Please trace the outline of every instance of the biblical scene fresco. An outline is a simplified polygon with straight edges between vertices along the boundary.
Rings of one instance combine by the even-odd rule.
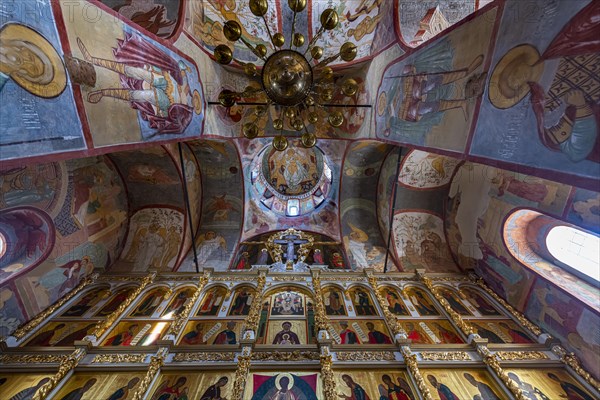
[[[404,159],[402,163],[401,170],[398,180],[400,184],[416,190],[437,188],[448,184],[456,167],[460,163],[459,159],[426,152],[418,150],[412,150]]]
[[[467,162],[458,169],[450,187],[448,202],[446,208],[446,236],[451,250],[461,265],[476,267],[479,275],[485,277],[487,282],[497,293],[522,310],[534,276],[519,264],[505,247],[502,231],[498,228],[515,207],[526,207],[561,216],[572,187],[566,185],[534,177]]]
[[[199,307],[196,313],[197,316],[215,316],[219,314],[219,310],[225,299],[227,295],[227,291],[224,287],[218,286],[213,286],[204,293],[203,297]]]
[[[195,371],[179,371],[176,373],[162,373],[155,385],[151,390],[152,395],[147,398],[150,400],[179,399],[227,399],[231,398],[234,379],[234,373],[229,371],[221,371],[201,372]]]
[[[400,0],[397,5],[398,15],[399,29],[403,43],[411,47],[416,47],[446,29],[455,24],[476,10],[476,4],[485,3],[472,0],[458,2],[450,0],[424,1],[417,2],[408,0]]]
[[[596,233],[600,233],[600,193],[577,188],[573,194],[567,216],[566,217],[568,221],[578,226]]]
[[[110,290],[107,288],[99,288],[90,290],[82,294],[75,303],[65,310],[60,316],[63,317],[80,317],[86,314],[100,302],[106,299],[110,296]]]
[[[459,272],[458,267],[452,259],[445,237],[442,218],[429,212],[413,211],[400,211],[395,214],[393,224],[393,237],[396,253],[403,270],[408,271],[423,268],[431,272]]]
[[[190,145],[198,161],[202,182],[202,201],[201,220],[199,225],[201,229],[196,231],[195,243],[197,250],[198,263],[200,268],[211,267],[221,271],[227,270],[235,250],[235,244],[239,239],[241,224],[241,217],[244,210],[244,204],[242,191],[244,186],[239,157],[234,144],[230,142],[212,140],[195,142]],[[195,271],[193,252],[189,251],[178,271],[183,272]]]
[[[383,320],[336,320],[331,321],[328,331],[336,344],[348,345],[353,344],[382,345],[393,344],[394,339]]]
[[[488,339],[489,343],[499,344],[508,343],[522,344],[523,343],[534,343],[535,341],[524,329],[519,327],[516,323],[511,320],[496,320],[469,320],[469,322],[481,337]]]
[[[581,1],[574,4],[562,2],[547,2],[539,1],[534,8],[527,2],[508,2],[504,10],[484,95],[470,153],[477,156],[598,179],[599,146],[596,104],[600,98],[600,84],[596,69],[600,55],[600,48],[593,33],[594,23],[600,12],[597,2]]]
[[[421,373],[425,379],[428,387],[433,398],[437,400],[454,399],[496,399],[505,398],[506,396],[498,387],[486,371],[473,369],[462,369],[421,369]]]
[[[81,340],[87,335],[92,333],[98,320],[88,320],[86,321],[70,321],[50,322],[34,333],[29,338],[24,341],[24,346],[28,347],[39,346],[73,346],[74,341]]]
[[[431,298],[424,290],[417,288],[407,288],[405,290],[406,296],[405,300],[407,300],[412,304],[408,304],[409,310],[415,312],[420,316],[436,316],[440,315],[440,314]]]
[[[102,342],[101,346],[148,346],[152,345],[163,336],[167,332],[170,322],[166,321],[150,321],[137,320],[133,321],[121,321],[110,331]]]
[[[597,335],[597,329],[600,325],[600,318],[598,313],[585,306],[553,285],[539,278],[533,287],[525,311],[525,315],[544,330],[560,340],[566,349],[575,353],[587,369],[596,377],[600,377],[600,367],[595,356],[600,348],[600,340]]]
[[[334,371],[334,377],[336,384],[336,390],[339,397],[346,400],[363,399],[396,400],[412,400],[417,399],[414,389],[409,383],[409,379],[405,372],[386,370],[381,370],[363,371],[357,370],[337,371]]]
[[[1,170],[0,197],[0,227],[7,240],[6,250],[0,258],[0,282],[4,287],[0,313],[7,318],[0,326],[31,318],[77,285],[81,279],[91,274],[95,268],[102,270],[114,261],[122,248],[126,231],[128,206],[123,182],[109,159],[105,157],[92,157],[64,162],[38,164]],[[4,309],[10,304],[17,306],[14,310]]]
[[[177,343],[182,346],[201,345],[236,345],[241,337],[241,330],[243,321],[223,320],[197,320],[193,321],[189,321],[183,331],[183,334]]]
[[[519,388],[528,399],[537,400],[560,398],[569,398],[587,400],[592,400],[594,397],[578,383],[573,378],[569,373],[562,369],[532,369],[506,368],[505,370],[510,378],[516,382]]]
[[[379,180],[377,188],[377,217],[382,236],[386,238],[388,237],[390,221],[390,212],[392,201],[393,192],[395,184],[398,159],[401,155],[401,149],[392,149],[388,154],[382,164],[379,175]]]
[[[6,2],[2,7],[2,22],[0,29],[4,54],[1,70],[0,97],[3,106],[0,111],[0,117],[2,132],[0,136],[0,148],[1,160],[85,149],[86,145],[75,106],[72,89],[63,57],[63,50],[59,40],[49,0],[24,0],[17,3]],[[56,118],[56,111],[60,109],[60,119]],[[31,18],[33,14],[44,18]]]
[[[402,321],[401,325],[407,333],[409,339],[411,339],[413,344],[449,344],[464,343],[464,341],[452,325],[447,320],[428,320],[424,321]]]
[[[71,55],[68,72],[76,85],[75,89],[82,98],[82,111],[85,115],[95,147],[129,143],[136,143],[199,136],[202,128],[205,108],[203,92],[196,65],[180,53],[145,36],[106,11],[91,4],[88,11],[93,12],[97,10],[95,20],[86,19],[87,12],[69,13],[69,5],[61,3]],[[98,31],[112,34],[97,35]]]
[[[6,337],[18,327],[25,320],[24,312],[21,308],[16,297],[17,289],[10,283],[0,288],[0,335]]]
[[[155,35],[161,38],[170,38],[175,32],[179,24],[180,16],[181,0],[146,0],[142,2],[135,2],[123,0],[99,0],[103,3],[117,12],[125,18],[138,25],[146,31]]]
[[[495,8],[450,32],[440,39],[426,45],[419,51],[390,64],[386,70],[377,93],[375,127],[377,137],[400,144],[410,144],[428,146],[462,152],[465,148],[478,101],[482,93],[486,75],[485,66],[486,56],[497,10]]]
[[[244,172],[246,182],[245,189],[247,201],[245,208],[244,224],[242,239],[250,238],[262,233],[292,228],[324,234],[339,241],[338,210],[336,200],[339,188],[339,170],[347,143],[346,141],[319,140],[318,149],[323,154],[322,161],[326,164],[316,170],[323,170],[323,174],[319,179],[320,184],[306,189],[310,196],[303,195],[289,196],[274,189],[268,189],[258,195],[253,182],[260,182],[257,173],[262,174],[261,170],[256,167],[262,165],[263,155],[268,157],[271,141],[267,139],[260,139],[248,140],[242,139],[236,141],[241,157],[241,163],[246,166]],[[283,158],[279,163],[291,182],[306,176],[311,163],[307,163],[294,157],[290,159],[289,163]],[[288,149],[301,147],[300,141],[290,140]],[[284,205],[282,200],[286,200],[285,207],[276,208],[274,204]],[[289,150],[289,155],[294,152]]]
[[[164,301],[168,293],[168,289],[163,287],[153,289],[146,294],[142,299],[133,309],[128,316],[133,317],[151,317],[156,312],[159,307]]]
[[[139,387],[139,383],[144,377],[144,372],[114,373],[78,373],[73,375],[55,396],[56,399],[71,399],[90,400],[103,398],[110,399],[118,399],[123,400],[132,399],[134,394]]]
[[[0,376],[0,382],[3,382],[0,387],[3,395],[10,399],[23,399],[32,398],[36,391],[45,384],[50,381],[51,374],[42,374],[36,373],[18,374],[2,373]]]
[[[290,371],[285,373],[273,372],[268,372],[252,373],[246,382],[244,394],[244,399],[254,400],[271,399],[291,399],[314,400],[323,398],[321,378],[319,373],[299,372]]]
[[[353,270],[359,270],[370,267],[380,271],[384,269],[385,252],[386,246],[380,232],[376,213],[377,191],[377,180],[373,179],[380,171],[384,160],[389,149],[388,145],[370,141],[361,141],[350,145],[343,166],[340,199],[340,208],[343,242]],[[388,262],[388,270],[397,270],[391,257]]]
[[[149,207],[137,211],[130,219],[129,233],[120,261],[113,267],[113,271],[146,271],[150,270],[169,271],[175,265],[181,242],[185,216],[180,210],[163,207]]]

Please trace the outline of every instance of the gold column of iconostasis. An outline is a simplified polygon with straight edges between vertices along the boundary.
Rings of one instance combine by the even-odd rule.
[[[598,382],[581,368],[576,359],[476,278],[459,275],[408,273],[380,274],[370,270],[340,273],[314,267],[310,273],[273,273],[267,269],[222,273],[206,270],[202,275],[96,276],[84,281],[68,295],[0,342],[0,399],[149,399],[154,400],[231,399],[391,399],[600,399]]]

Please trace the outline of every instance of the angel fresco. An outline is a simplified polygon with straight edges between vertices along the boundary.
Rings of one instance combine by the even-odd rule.
[[[198,247],[198,263],[202,266],[210,260],[217,259],[221,261],[225,260],[227,252],[227,244],[224,237],[211,230],[210,230],[205,233],[198,236],[196,240],[196,244]]]
[[[196,90],[191,93],[189,81],[192,70],[184,61],[174,59],[155,46],[138,35],[125,32],[125,39],[117,41],[117,48],[113,49],[115,61],[92,56],[81,39],[77,37],[77,44],[85,61],[94,65],[117,73],[120,78],[121,87],[106,88],[90,92],[87,97],[88,103],[98,103],[104,98],[113,98],[126,102],[139,113],[141,119],[146,120],[152,131],[145,139],[149,139],[157,135],[166,134],[179,134],[184,133],[193,118],[194,113],[201,114],[203,109],[203,102],[201,94]]]

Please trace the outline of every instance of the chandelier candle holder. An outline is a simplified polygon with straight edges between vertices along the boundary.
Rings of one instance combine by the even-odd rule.
[[[351,107],[370,107],[370,105],[341,105],[328,103],[340,92],[346,96],[354,96],[358,90],[357,80],[353,78],[336,79],[333,68],[327,66],[339,58],[346,62],[354,60],[358,52],[355,43],[347,42],[342,45],[337,53],[324,58],[324,48],[314,45],[325,30],[332,30],[339,24],[338,12],[330,8],[324,10],[320,16],[321,27],[313,37],[303,54],[300,49],[305,43],[305,36],[295,31],[297,14],[305,10],[308,0],[288,0],[288,6],[293,12],[292,27],[287,49],[285,36],[278,32],[272,34],[266,21],[265,15],[268,10],[268,0],[249,0],[249,8],[255,16],[262,18],[274,49],[273,53],[268,55],[266,46],[262,44],[254,46],[243,37],[242,27],[236,20],[228,20],[223,27],[224,36],[231,42],[241,41],[263,64],[261,70],[253,63],[246,63],[235,59],[231,48],[223,43],[214,49],[214,57],[219,64],[226,65],[234,61],[242,66],[246,75],[260,84],[259,88],[248,86],[242,93],[226,89],[220,92],[217,102],[210,103],[228,108],[235,105],[255,107],[252,121],[244,123],[242,129],[243,135],[250,140],[259,136],[258,120],[264,116],[273,107],[278,117],[273,119],[273,128],[280,132],[274,137],[272,145],[278,151],[286,150],[289,141],[283,134],[286,121],[290,131],[297,133],[303,146],[309,148],[314,146],[317,140],[315,134],[309,131],[308,125],[316,124],[320,117],[318,110],[325,110],[329,124],[338,129],[344,122],[344,114],[338,110],[328,112],[329,108]],[[266,102],[245,102],[241,99],[259,96],[265,97]],[[306,56],[310,53],[310,61]]]

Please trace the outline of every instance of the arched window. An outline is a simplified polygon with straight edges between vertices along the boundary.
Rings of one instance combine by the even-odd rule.
[[[593,284],[600,284],[600,239],[599,237],[572,226],[559,225],[551,228],[546,236],[545,245],[548,251],[558,263],[570,272],[582,278],[587,280],[591,279]]]
[[[572,224],[530,209],[518,209],[508,215],[504,224],[503,236],[506,247],[513,257],[533,272],[556,285],[585,303],[593,307],[598,306],[597,289],[600,285],[600,267],[599,263],[600,239],[597,235]]]

